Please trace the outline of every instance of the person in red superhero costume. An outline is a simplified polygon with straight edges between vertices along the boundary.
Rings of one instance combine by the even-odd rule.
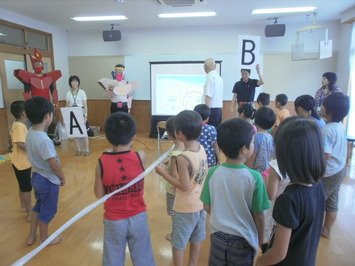
[[[35,96],[40,96],[45,98],[53,102],[56,109],[58,106],[58,91],[55,89],[54,84],[62,75],[60,70],[56,70],[48,73],[43,73],[43,65],[42,56],[40,52],[35,49],[34,52],[34,56],[30,55],[31,62],[34,70],[34,73],[20,69],[14,70],[14,76],[20,81],[24,84],[24,93],[23,93],[25,100],[27,100]],[[48,136],[53,137],[54,132],[57,122],[54,115],[52,125],[48,129]],[[53,141],[57,146],[60,142]]]

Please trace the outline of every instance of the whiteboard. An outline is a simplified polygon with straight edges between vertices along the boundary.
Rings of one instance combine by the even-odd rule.
[[[175,115],[181,111],[186,110],[193,110],[195,106],[204,102],[203,96],[204,94],[204,85],[206,81],[206,74],[204,68],[204,62],[200,61],[178,62],[174,61],[164,62],[150,62],[151,84],[151,115]],[[216,62],[216,70],[220,75],[221,69],[221,62]]]

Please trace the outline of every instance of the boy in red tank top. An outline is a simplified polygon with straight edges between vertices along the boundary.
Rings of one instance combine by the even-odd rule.
[[[125,259],[125,250],[128,243],[130,253],[133,265],[145,265],[149,266],[156,265],[153,255],[146,212],[146,207],[143,196],[144,190],[144,178],[128,188],[117,193],[107,200],[104,205],[104,234],[103,265],[124,265]],[[115,112],[106,120],[105,127],[106,137],[113,147],[112,151],[103,153],[100,157],[96,168],[94,189],[96,197],[100,198],[124,186],[135,178],[144,171],[144,166],[146,159],[144,151],[131,152],[131,146],[136,136],[136,125],[134,119],[128,113],[122,112]]]

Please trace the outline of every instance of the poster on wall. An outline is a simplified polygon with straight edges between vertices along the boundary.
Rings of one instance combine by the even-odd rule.
[[[253,36],[240,35],[238,36],[237,55],[237,67],[241,69],[255,69],[255,67],[259,62],[260,64],[260,36]]]

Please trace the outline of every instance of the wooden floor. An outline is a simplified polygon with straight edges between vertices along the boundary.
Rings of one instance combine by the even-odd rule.
[[[50,232],[53,232],[87,206],[96,200],[93,191],[94,171],[98,158],[102,152],[110,147],[107,141],[103,139],[90,139],[92,154],[87,157],[82,156],[78,157],[74,156],[75,148],[73,141],[64,142],[57,149],[66,178],[66,185],[61,188],[58,213],[50,225]],[[63,233],[64,241],[58,245],[47,247],[26,264],[28,265],[101,265],[103,230],[103,224],[102,220],[103,210],[102,205],[75,223]],[[10,265],[39,245],[39,240],[32,246],[27,246],[25,242],[29,229],[29,224],[25,220],[25,214],[21,211],[17,193],[18,187],[10,162],[1,162],[0,167],[0,198],[1,202],[0,209],[0,265]],[[355,265],[355,232],[354,228],[355,214],[355,157],[349,167],[347,176],[341,187],[340,196],[340,209],[337,220],[334,226],[331,240],[322,239],[318,250],[317,265],[333,265],[342,266]],[[166,213],[164,187],[160,177],[151,172],[145,179],[145,197],[154,253],[157,265],[162,266],[173,265],[171,247],[170,242],[165,240],[165,236],[171,229],[171,219]],[[148,165],[157,159],[157,140],[148,138],[144,135],[139,135],[134,145],[134,150],[143,149],[148,155]],[[209,243],[209,234],[203,244],[199,265],[208,265]],[[126,265],[132,265],[127,251]],[[165,151],[169,148],[170,143],[166,143],[162,146]]]

